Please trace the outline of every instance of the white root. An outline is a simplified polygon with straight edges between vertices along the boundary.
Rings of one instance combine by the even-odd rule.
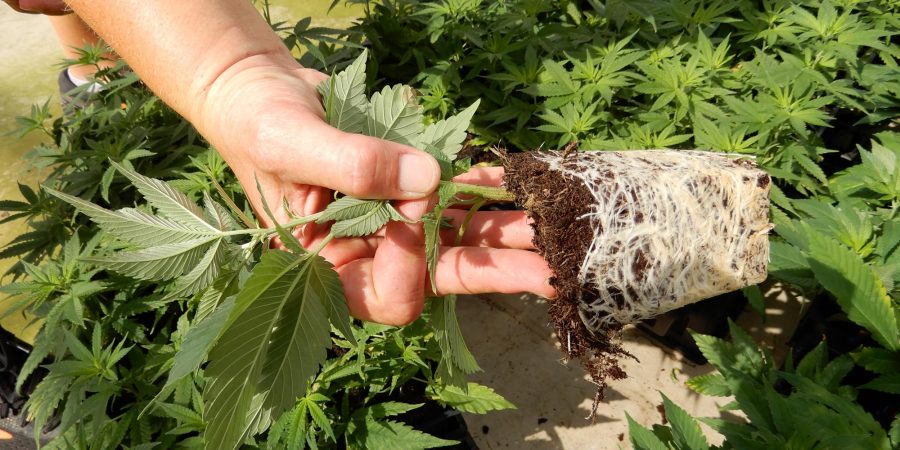
[[[588,216],[595,234],[579,272],[581,286],[592,287],[600,294],[596,299],[579,298],[579,312],[588,329],[599,330],[614,323],[628,324],[704,299],[761,282],[766,278],[768,258],[768,233],[772,227],[768,219],[769,177],[752,163],[722,154],[696,151],[644,150],[621,152],[579,152],[574,154],[544,153],[536,157],[571,180],[581,180],[597,201]]]

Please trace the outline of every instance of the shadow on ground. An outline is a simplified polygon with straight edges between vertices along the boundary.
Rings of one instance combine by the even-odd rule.
[[[625,348],[637,357],[639,361],[626,361],[623,366],[629,378],[611,384],[594,420],[587,420],[596,390],[577,361],[564,364],[548,319],[545,301],[530,296],[492,295],[461,297],[458,306],[461,324],[466,340],[484,371],[473,376],[473,380],[492,387],[517,406],[517,410],[494,412],[484,416],[467,414],[466,419],[471,433],[481,449],[603,449],[628,448],[626,412],[644,426],[661,422],[661,392],[694,415],[736,419],[734,415],[722,416],[717,407],[730,399],[699,396],[685,386],[686,379],[713,371],[709,366],[692,364],[676,352],[661,347],[634,327],[625,332]],[[768,303],[773,318],[763,324],[748,318],[740,320],[766,342],[783,343],[789,338],[796,320],[799,301],[776,289],[770,289]],[[718,442],[722,439],[703,426],[711,441]]]

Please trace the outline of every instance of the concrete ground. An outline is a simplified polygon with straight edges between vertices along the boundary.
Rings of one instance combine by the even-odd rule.
[[[719,416],[718,408],[732,399],[701,396],[690,391],[685,384],[686,379],[713,371],[709,365],[694,365],[677,352],[660,346],[642,331],[632,328],[626,331],[624,348],[638,359],[626,360],[623,366],[629,377],[612,383],[594,421],[587,420],[596,390],[577,361],[564,365],[556,337],[552,334],[545,301],[529,296],[492,295],[463,297],[458,303],[461,326],[467,342],[484,371],[474,376],[474,381],[490,386],[517,406],[516,410],[496,412],[484,416],[467,414],[466,421],[479,447],[485,450],[507,448],[544,450],[559,449],[604,449],[629,448],[626,415],[646,426],[662,422],[661,408],[663,394],[694,416]],[[766,286],[767,319],[763,322],[757,314],[746,310],[737,321],[757,339],[773,347],[777,358],[784,355],[784,347],[793,332],[803,301],[776,286]],[[711,442],[720,443],[722,437],[702,424]]]
[[[662,392],[693,415],[717,416],[717,406],[728,401],[695,395],[683,384],[689,377],[710,372],[710,367],[692,365],[677,353],[660,347],[636,329],[626,333],[626,347],[639,361],[626,361],[624,367],[630,378],[612,384],[594,422],[587,419],[595,390],[577,363],[563,364],[548,322],[545,303],[532,297],[502,296],[481,296],[461,298],[459,312],[466,340],[484,370],[475,376],[475,380],[492,387],[516,405],[519,409],[483,415],[467,415],[466,420],[477,443],[482,449],[601,449],[628,448],[626,413],[644,425],[659,423],[662,417],[658,409]],[[26,173],[20,156],[39,141],[35,136],[21,142],[3,135],[15,127],[14,116],[27,113],[29,105],[46,101],[56,102],[56,63],[61,51],[46,20],[42,17],[17,14],[4,6],[0,7],[0,58],[0,159],[0,198],[17,198],[16,181],[34,183],[38,177]],[[759,337],[777,348],[787,340],[802,302],[793,297],[773,291],[769,321],[763,324],[752,313],[741,316],[742,325],[756,331]],[[309,5],[275,11],[287,18],[305,12],[323,14],[329,1],[318,1],[315,11],[307,11]],[[4,243],[21,231],[21,224],[0,225],[0,243]]]

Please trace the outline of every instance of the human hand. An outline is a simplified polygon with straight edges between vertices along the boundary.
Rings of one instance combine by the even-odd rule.
[[[61,0],[2,0],[15,10],[20,12],[34,14],[57,15],[62,15],[71,13],[72,11],[68,6],[65,1]]]
[[[232,167],[257,212],[262,211],[256,179],[278,222],[287,222],[291,213],[302,217],[323,210],[332,199],[334,190],[361,198],[396,199],[395,207],[409,219],[418,220],[428,209],[429,197],[439,181],[440,169],[434,158],[412,147],[337,130],[326,123],[316,88],[328,76],[310,69],[287,67],[262,56],[245,59],[216,78],[192,113],[193,121]],[[342,280],[351,313],[358,318],[388,324],[406,324],[422,313],[426,292],[431,294],[426,271],[423,224],[391,222],[375,237],[333,239],[320,254],[334,264]],[[555,293],[548,283],[551,271],[538,255],[530,251],[532,234],[523,212],[480,212],[475,215],[461,243],[462,247],[443,247],[435,276],[438,294],[531,291],[550,298]],[[295,233],[306,249],[316,247],[328,234],[328,225],[308,224]],[[461,180],[475,184],[499,185],[503,169],[478,169]],[[456,209],[445,214],[460,221],[465,212]],[[449,234],[444,242],[453,245]]]

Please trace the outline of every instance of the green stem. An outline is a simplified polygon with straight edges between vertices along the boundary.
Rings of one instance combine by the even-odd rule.
[[[510,202],[515,201],[515,196],[510,192],[502,188],[451,182],[445,182],[441,181],[442,186],[450,185],[456,193],[477,196],[489,201],[493,201]]]
[[[473,204],[460,225],[458,231],[455,242],[454,246],[460,246],[465,233],[467,227],[476,212],[487,202],[482,198],[478,200]]]
[[[329,233],[319,244],[311,253],[317,255],[318,255],[321,250],[330,243],[330,242],[334,237],[333,233]]]
[[[470,184],[441,181],[441,187],[449,186],[455,194],[459,194],[468,195],[476,197],[475,203],[479,203],[481,200],[490,201],[510,202],[515,201],[515,196],[507,190],[497,187],[490,187]],[[269,228],[251,228],[224,232],[223,235],[230,236],[248,234],[262,234],[266,235],[278,232],[273,226]],[[324,213],[321,212],[296,218],[280,225],[284,228],[289,229],[297,226],[315,221]]]
[[[284,223],[280,225],[286,229],[290,229],[300,225],[316,221],[322,214],[321,212],[301,217],[299,217]],[[276,227],[271,227],[269,228],[256,228],[237,230],[225,232],[222,235],[260,234],[273,234],[277,232]]]

